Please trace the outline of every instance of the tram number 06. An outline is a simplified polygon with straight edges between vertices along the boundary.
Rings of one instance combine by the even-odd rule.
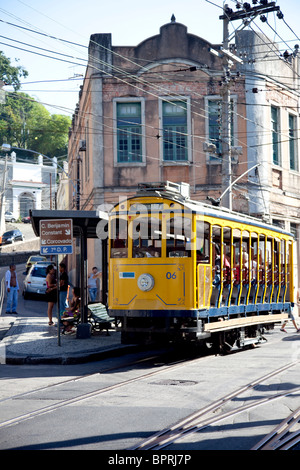
[[[171,273],[172,272],[168,272],[166,273],[166,277],[168,280],[172,279],[176,279],[176,274],[175,272]]]

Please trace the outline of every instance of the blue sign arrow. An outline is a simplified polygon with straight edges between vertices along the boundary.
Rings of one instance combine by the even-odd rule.
[[[73,253],[73,249],[72,245],[62,245],[60,246],[42,246],[40,249],[40,253],[43,255],[52,255],[67,254],[71,254]]]

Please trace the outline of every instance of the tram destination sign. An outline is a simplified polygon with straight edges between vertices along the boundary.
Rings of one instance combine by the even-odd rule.
[[[72,219],[52,219],[50,220],[40,220],[40,253],[43,255],[73,254],[73,228]]]

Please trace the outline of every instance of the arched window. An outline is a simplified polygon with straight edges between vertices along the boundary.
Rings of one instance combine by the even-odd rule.
[[[35,209],[35,203],[34,196],[30,193],[24,193],[19,196],[20,211],[20,216],[21,218],[29,216],[29,211],[33,209]]]

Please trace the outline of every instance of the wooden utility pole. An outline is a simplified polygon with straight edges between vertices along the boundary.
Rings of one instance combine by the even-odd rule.
[[[0,236],[5,230],[5,216],[4,206],[5,192],[6,182],[7,164],[8,157],[6,155],[4,163],[3,173],[2,184],[0,194]]]
[[[223,15],[219,17],[223,22],[223,42],[221,51],[211,51],[223,59],[223,67],[224,75],[222,83],[222,114],[221,118],[222,128],[221,142],[222,148],[222,183],[223,205],[231,210],[232,208],[232,191],[231,142],[231,114],[232,112],[230,87],[231,85],[231,68],[234,62],[242,63],[241,59],[233,54],[229,50],[229,22],[236,20],[243,20],[245,26],[255,19],[260,14],[263,22],[263,13],[277,11],[278,18],[282,19],[283,15],[280,11],[280,7],[275,5],[275,2],[269,2],[266,0],[257,5],[258,1],[253,1],[254,7],[246,2],[240,2],[238,11],[234,11],[225,4],[223,10]]]
[[[231,210],[232,210],[232,195],[231,182],[232,176],[231,153],[231,114],[230,71],[232,64],[232,62],[224,52],[223,57],[223,68],[224,74],[222,92],[222,113],[221,124],[222,128],[221,135],[222,171],[222,193],[228,188],[231,188],[224,194],[223,205]],[[229,31],[229,20],[226,15],[223,21],[223,50],[228,52],[229,41],[228,43]]]

